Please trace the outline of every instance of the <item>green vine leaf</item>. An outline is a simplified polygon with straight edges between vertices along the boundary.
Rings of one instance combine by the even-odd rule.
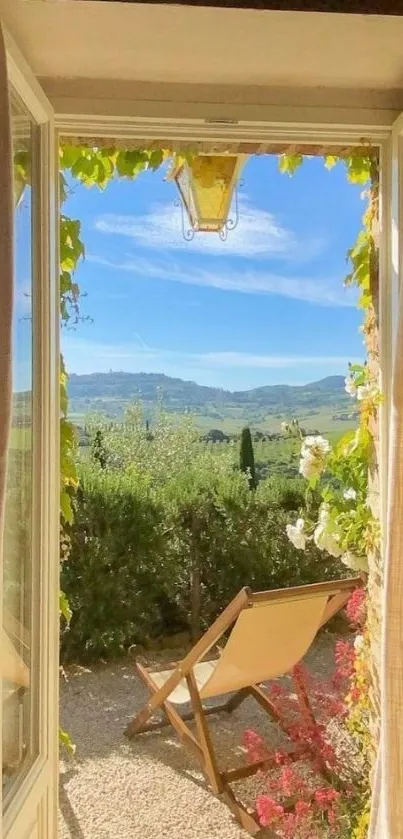
[[[340,158],[336,156],[332,155],[325,155],[324,159],[325,163],[325,167],[329,170],[330,170],[335,167],[338,162]]]
[[[282,174],[288,174],[289,176],[293,176],[303,163],[303,158],[302,154],[293,154],[289,155],[285,154],[279,155],[279,169]]]
[[[72,611],[67,598],[64,592],[60,590],[59,595],[59,609],[60,613],[63,617],[66,622],[66,625],[69,626],[72,616]]]
[[[76,751],[76,746],[72,741],[70,735],[59,726],[59,741],[61,745],[65,748],[70,756],[74,756]]]
[[[163,162],[164,158],[164,154],[162,149],[157,149],[151,152],[148,165],[151,170],[156,171],[160,167]]]
[[[73,509],[70,496],[68,492],[64,489],[62,489],[60,496],[61,516],[65,523],[69,525],[73,524]]]
[[[347,178],[352,183],[364,185],[370,181],[371,177],[371,171],[373,163],[373,158],[368,153],[364,154],[357,153],[350,156],[345,159],[345,163],[347,168]]]
[[[82,157],[82,151],[79,146],[71,145],[67,145],[65,144],[61,146],[59,151],[60,165],[62,169],[72,169],[80,158]]]

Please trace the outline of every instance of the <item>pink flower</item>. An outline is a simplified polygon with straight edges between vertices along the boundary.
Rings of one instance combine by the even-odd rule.
[[[293,795],[294,791],[295,774],[293,768],[290,766],[285,766],[282,771],[281,776],[281,783],[282,789],[285,795],[289,796]]]
[[[304,817],[308,816],[311,812],[311,804],[306,801],[302,800],[301,800],[296,803],[295,808],[295,812],[298,817]]]
[[[366,592],[362,589],[356,589],[352,594],[347,602],[345,610],[350,624],[355,628],[362,627],[365,622],[366,616]]]
[[[317,790],[314,795],[315,801],[319,808],[323,810],[328,810],[340,798],[340,793],[335,790],[331,788],[322,788],[324,789]]]
[[[268,795],[260,795],[257,799],[256,806],[257,804],[257,811],[260,823],[263,826],[270,826],[284,816],[284,808]]]
[[[355,652],[353,644],[347,641],[337,640],[335,647],[335,660],[336,662],[338,675],[343,678],[350,679],[354,672]]]
[[[269,752],[262,737],[252,730],[245,731],[243,737],[243,743],[247,751],[249,760],[253,762],[264,759],[269,757]]]

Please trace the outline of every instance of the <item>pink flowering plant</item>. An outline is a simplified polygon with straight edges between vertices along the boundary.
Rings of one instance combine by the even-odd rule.
[[[266,688],[273,710],[286,737],[284,746],[272,746],[254,731],[249,730],[244,733],[244,743],[249,761],[264,761],[264,779],[265,791],[259,794],[256,801],[256,810],[260,824],[270,830],[272,835],[281,839],[321,839],[325,837],[352,838],[355,822],[362,810],[362,803],[368,794],[367,767],[358,741],[349,727],[350,708],[359,699],[360,684],[356,671],[356,638],[360,638],[365,622],[365,591],[359,590],[351,596],[346,611],[353,633],[347,640],[338,640],[335,645],[335,664],[330,678],[316,678],[301,664],[293,670],[292,685],[285,680],[272,682]]]

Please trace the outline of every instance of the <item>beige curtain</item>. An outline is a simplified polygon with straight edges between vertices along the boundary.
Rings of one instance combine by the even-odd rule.
[[[371,814],[370,839],[403,839],[403,292],[400,296],[398,334],[396,343],[394,365],[389,458],[388,517],[387,525],[384,587],[382,601],[381,728],[380,746],[376,770]]]
[[[13,272],[13,215],[12,192],[12,159],[6,59],[3,37],[0,23],[0,552],[2,548],[2,532],[6,478],[7,452],[11,407],[11,344],[12,322]],[[0,582],[0,592],[2,587]]]

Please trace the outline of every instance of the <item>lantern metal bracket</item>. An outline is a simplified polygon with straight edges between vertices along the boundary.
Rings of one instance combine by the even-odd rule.
[[[195,235],[195,231],[193,227],[185,224],[185,212],[184,208],[183,201],[177,198],[174,203],[174,207],[180,207],[181,211],[181,216],[182,234],[185,241],[189,242],[193,240]]]
[[[244,186],[244,180],[240,180],[235,184],[234,193],[234,212],[233,216],[229,217],[218,232],[219,237],[224,243],[228,237],[228,232],[231,232],[236,229],[239,221],[239,211],[238,188]],[[187,220],[188,218],[187,212],[186,215],[183,200],[177,199],[174,203],[174,207],[180,207],[181,211],[181,218],[182,234],[185,241],[189,242],[193,240],[196,232],[207,232],[202,230],[198,230],[194,227],[185,223],[185,215]]]

